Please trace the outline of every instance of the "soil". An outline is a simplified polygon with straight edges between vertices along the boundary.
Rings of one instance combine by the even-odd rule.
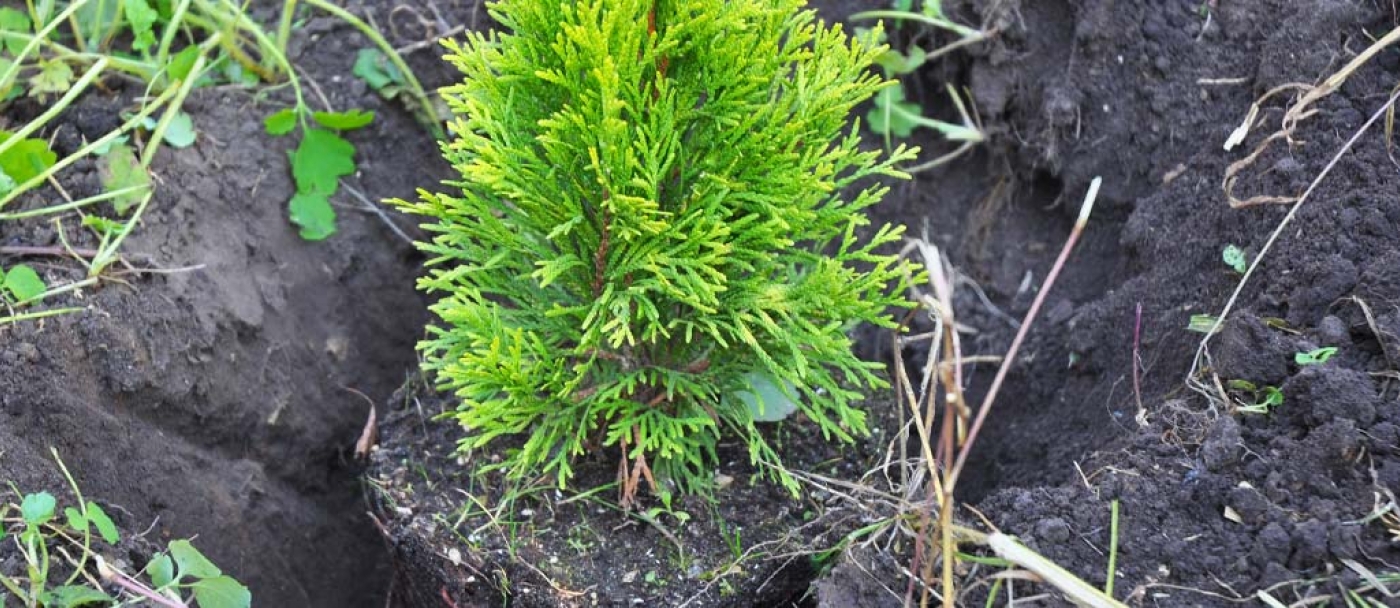
[[[1234,606],[1264,589],[1283,602],[1337,595],[1366,584],[1358,569],[1395,574],[1400,548],[1374,513],[1400,485],[1400,172],[1378,124],[1340,160],[1265,257],[1210,346],[1206,379],[1279,387],[1285,401],[1270,414],[1248,414],[1186,382],[1202,334],[1186,330],[1191,315],[1219,313],[1240,278],[1220,258],[1227,244],[1256,255],[1290,208],[1279,204],[1232,210],[1221,188],[1225,170],[1276,129],[1288,95],[1264,103],[1260,126],[1232,152],[1221,147],[1259,95],[1284,83],[1321,81],[1398,22],[1392,3],[1343,0],[1037,0],[965,0],[943,4],[958,19],[998,28],[995,38],[928,65],[907,82],[912,96],[941,117],[953,117],[942,83],[965,84],[990,140],[971,154],[899,185],[872,214],[937,244],[961,277],[956,303],[968,355],[1001,354],[1069,232],[1090,179],[1104,177],[1093,219],[1031,332],[971,461],[959,495],[995,525],[1096,586],[1106,582],[1110,502],[1120,505],[1115,595],[1133,606]],[[430,418],[451,404],[421,387],[412,346],[427,319],[412,283],[420,260],[380,218],[350,196],[337,196],[341,232],[324,243],[304,243],[285,218],[287,141],[266,137],[257,118],[284,106],[284,95],[220,88],[197,91],[189,107],[201,134],[192,149],[163,151],[157,161],[158,196],[126,250],[134,266],[179,271],[133,274],[51,303],[83,307],[80,313],[0,329],[0,477],[27,491],[64,489],[48,450],[55,447],[87,495],[99,497],[125,530],[161,540],[190,536],[214,561],[252,588],[257,606],[502,605],[883,606],[903,603],[910,544],[901,542],[809,556],[889,513],[821,489],[797,499],[753,478],[745,453],[726,454],[721,472],[735,480],[713,503],[691,497],[645,518],[612,510],[613,495],[537,490],[506,506],[489,527],[464,491],[495,508],[506,487],[497,480],[449,454],[454,430]],[[449,176],[431,139],[396,102],[382,100],[349,75],[361,37],[335,19],[311,18],[296,33],[293,57],[335,106],[376,110],[375,126],[352,134],[361,173],[348,181],[371,200],[408,196]],[[1361,69],[1300,126],[1293,144],[1278,142],[1242,175],[1237,195],[1300,194],[1400,81],[1400,51],[1392,47]],[[877,397],[867,406],[884,425],[870,440],[846,448],[813,442],[800,421],[774,429],[789,466],[864,484],[899,423],[893,400]],[[348,7],[373,17],[397,46],[491,23],[477,2],[371,2]],[[110,128],[137,92],[114,80],[108,94],[90,94],[49,133],[61,153]],[[380,404],[383,442],[363,483],[350,453],[372,403]],[[0,223],[0,246],[58,245],[51,223]],[[427,86],[445,85],[456,77],[426,44],[406,56]],[[82,269],[64,258],[23,258],[51,280],[81,278]],[[982,605],[989,570],[961,571],[966,604]],[[76,198],[99,188],[93,168],[79,166],[62,184]],[[615,461],[585,462],[578,488],[611,480]],[[866,330],[860,352],[890,362],[889,335]],[[867,2],[817,2],[822,17],[841,22]],[[1064,605],[1044,584],[1016,582],[1016,598],[1045,593],[1037,605]],[[1339,350],[1326,364],[1298,365],[1293,354],[1327,345]],[[969,397],[977,402],[994,370],[969,366]],[[919,346],[903,352],[912,369],[923,361]],[[928,156],[948,147],[921,134]],[[742,567],[731,571],[737,530]]]

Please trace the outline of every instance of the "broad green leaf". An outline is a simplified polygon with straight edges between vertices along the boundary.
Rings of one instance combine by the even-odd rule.
[[[150,578],[152,583],[157,589],[165,587],[175,581],[174,565],[172,560],[168,555],[161,553],[152,558],[148,564],[146,569],[147,573]]]
[[[921,115],[921,108],[916,104],[905,101],[905,94],[901,85],[896,84],[880,91],[875,98],[874,106],[867,116],[868,124],[873,131],[880,134],[890,134],[901,138],[908,137],[918,124],[910,118]]]
[[[141,53],[147,51],[156,41],[155,33],[153,28],[160,14],[144,0],[122,0],[122,4],[125,15],[134,36],[132,49]]]
[[[164,133],[164,142],[174,148],[187,148],[196,141],[196,131],[192,119],[189,114],[179,110],[168,124]]]
[[[26,265],[21,264],[13,267],[5,274],[3,286],[12,296],[16,302],[22,302],[41,296],[46,290],[46,286],[35,270]]]
[[[41,139],[28,138],[16,143],[0,154],[0,170],[7,175],[17,184],[21,184],[39,175],[55,164],[58,156],[49,147],[47,142]],[[14,135],[5,131],[0,131],[0,143],[9,139]]]
[[[101,507],[96,502],[88,501],[87,506],[87,512],[88,518],[97,529],[102,538],[109,544],[115,545],[119,542],[120,536],[117,528],[114,523]]]
[[[104,188],[107,192],[111,192],[138,187],[142,188],[121,195],[111,200],[117,213],[123,215],[144,198],[151,184],[150,176],[142,166],[134,150],[128,145],[120,144],[112,146],[107,154],[99,158],[98,165]]]
[[[318,129],[307,129],[297,149],[290,154],[293,174],[299,193],[319,193],[329,196],[337,190],[339,177],[353,174],[355,170],[353,158],[355,149],[353,145],[332,132]]]
[[[736,392],[735,396],[747,406],[754,420],[762,422],[775,422],[785,419],[798,409],[797,404],[784,393],[770,376],[751,371],[744,378],[751,390]],[[784,381],[783,384],[787,391],[794,391],[795,387],[789,382]]]
[[[925,51],[917,46],[911,46],[904,52],[893,49],[887,50],[876,58],[876,63],[890,74],[901,75],[911,73],[924,64],[926,57]]]
[[[56,506],[56,499],[46,491],[24,496],[21,505],[21,514],[24,521],[31,526],[39,526],[51,520],[54,515]]]
[[[10,7],[0,7],[0,31],[28,34],[32,33],[32,23],[28,15],[23,12]],[[16,57],[28,43],[23,38],[6,36],[3,40],[3,46],[0,47]]]
[[[867,123],[872,131],[884,135],[893,135],[901,138],[908,137],[915,128],[922,127],[936,130],[945,138],[952,141],[981,141],[984,137],[977,129],[933,119],[923,116],[921,106],[905,100],[905,94],[902,86],[897,83],[882,90],[876,95],[872,109],[867,114]]]
[[[192,45],[187,47],[172,57],[169,62],[168,73],[172,81],[181,81],[187,78],[199,56],[199,46]]]
[[[268,116],[264,121],[265,130],[269,134],[276,136],[284,135],[290,132],[295,128],[297,120],[297,114],[294,108],[287,108]]]
[[[317,192],[299,193],[293,196],[289,203],[289,216],[292,222],[301,228],[299,234],[303,239],[310,241],[318,241],[330,237],[336,230],[336,215],[333,208],[330,204],[327,195]]]
[[[1329,359],[1339,351],[1338,347],[1322,347],[1311,351],[1295,353],[1295,363],[1301,366],[1326,363]]]
[[[390,85],[404,83],[403,75],[388,59],[380,50],[371,48],[364,48],[359,51],[354,65],[352,69],[352,74],[360,78],[374,90],[379,91]]]
[[[70,89],[73,79],[73,72],[71,67],[62,60],[55,59],[39,61],[39,71],[30,80],[30,95],[42,100],[49,94],[60,94],[65,93]]]
[[[1234,245],[1227,245],[1222,252],[1222,258],[1225,263],[1237,273],[1244,274],[1247,268],[1247,264],[1244,252],[1238,247]]]
[[[198,581],[192,586],[199,608],[248,608],[251,604],[251,594],[247,588],[229,576],[218,576]]]
[[[358,129],[370,124],[375,117],[374,112],[357,109],[352,109],[344,112],[314,112],[313,117],[316,122],[328,128],[343,131]]]
[[[179,568],[179,575],[202,579],[207,579],[222,576],[221,570],[211,562],[188,541],[183,539],[171,542],[168,547],[169,551]]]
[[[58,587],[44,592],[40,597],[41,604],[48,608],[75,608],[100,604],[107,605],[113,604],[116,600],[99,590],[83,586],[70,585]]]
[[[86,532],[89,527],[89,522],[76,508],[70,507],[65,507],[64,512],[69,527],[79,532]]]

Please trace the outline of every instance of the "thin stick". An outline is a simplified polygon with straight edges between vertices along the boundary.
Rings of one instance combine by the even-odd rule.
[[[951,493],[965,464],[981,428],[984,423],[1005,378],[1016,359],[1018,351],[1050,290],[1072,251],[1089,218],[1101,184],[1101,177],[1095,177],[1091,182],[1076,222],[1064,246],[1037,294],[1001,364],[983,401],[945,485],[945,491]]]

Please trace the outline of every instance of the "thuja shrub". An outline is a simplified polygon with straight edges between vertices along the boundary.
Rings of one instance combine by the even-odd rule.
[[[867,69],[883,50],[871,36],[854,39],[821,23],[796,0],[503,0],[490,8],[503,30],[448,44],[448,58],[466,77],[444,93],[456,115],[444,154],[461,176],[450,194],[421,193],[421,201],[395,203],[428,219],[430,270],[419,287],[441,297],[431,308],[440,319],[420,347],[438,383],[461,399],[452,416],[466,429],[460,448],[473,450],[506,435],[523,435],[523,445],[507,451],[499,465],[515,476],[551,475],[566,485],[576,457],[597,449],[619,454],[625,501],[644,479],[658,493],[704,491],[714,476],[717,443],[722,436],[739,437],[764,472],[796,489],[755,424],[755,416],[788,400],[829,439],[849,440],[868,431],[859,391],[883,385],[879,365],[854,357],[848,332],[860,321],[888,327],[907,271],[876,249],[900,237],[900,230],[883,226],[862,242],[857,230],[869,222],[863,211],[886,193],[870,176],[903,176],[893,165],[912,156],[902,148],[881,161],[878,152],[863,151],[847,119],[851,109],[889,83]]]

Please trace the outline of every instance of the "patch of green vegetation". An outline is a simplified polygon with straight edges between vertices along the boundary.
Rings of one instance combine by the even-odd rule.
[[[753,411],[738,394],[753,391],[752,377],[765,378],[829,439],[849,441],[868,432],[858,389],[885,386],[878,365],[855,358],[847,332],[861,321],[892,328],[887,310],[910,305],[899,293],[908,273],[898,258],[880,252],[901,237],[898,228],[859,229],[869,223],[863,212],[888,190],[866,178],[906,176],[894,166],[915,156],[902,146],[885,158],[862,149],[846,121],[853,107],[892,84],[867,70],[885,51],[871,34],[850,40],[841,30],[823,28],[799,1],[714,3],[707,0],[590,0],[562,5],[540,0],[505,0],[492,13],[511,33],[469,34],[465,46],[449,42],[450,59],[466,77],[445,93],[457,117],[445,155],[461,174],[460,191],[395,204],[428,219],[430,271],[419,287],[442,298],[432,307],[441,320],[421,347],[440,388],[461,397],[461,407],[447,415],[467,429],[460,448],[480,448],[505,435],[524,436],[524,444],[495,464],[518,480],[549,474],[561,487],[570,481],[576,456],[609,447],[619,456],[625,507],[644,480],[665,502],[673,492],[705,492],[712,485],[719,437],[739,437],[766,474],[796,492],[797,486],[757,427]]]
[[[60,508],[59,500],[49,492],[22,493],[11,485],[11,490],[18,502],[6,501],[0,504],[0,521],[4,521],[6,542],[13,543],[20,559],[5,565],[19,571],[0,570],[0,606],[11,599],[26,608],[76,608],[82,606],[174,605],[204,608],[250,608],[251,595],[247,588],[233,578],[225,574],[187,540],[172,541],[165,552],[156,554],[138,574],[126,574],[100,555],[98,540],[114,551],[121,540],[119,529],[96,501],[86,500],[56,452],[54,457],[74,496],[74,505]]]
[[[198,123],[184,109],[185,101],[195,88],[219,85],[247,86],[287,83],[295,96],[288,130],[302,128],[301,144],[290,157],[299,190],[289,203],[289,216],[306,239],[321,240],[334,232],[334,213],[327,202],[336,189],[335,179],[354,171],[353,150],[337,133],[365,126],[374,116],[363,111],[313,111],[303,95],[299,77],[285,54],[291,26],[300,5],[329,14],[350,24],[370,39],[403,98],[416,106],[435,135],[442,137],[441,125],[425,91],[385,39],[367,23],[329,0],[284,0],[276,35],[248,15],[244,6],[232,0],[49,0],[25,3],[24,8],[0,7],[0,111],[22,96],[36,99],[45,111],[12,131],[0,131],[0,221],[56,220],[62,235],[65,222],[76,212],[80,224],[101,241],[94,255],[71,256],[87,266],[87,279],[53,287],[46,296],[93,285],[118,258],[121,245],[137,225],[155,195],[150,166],[161,147],[184,148],[197,143]],[[121,125],[60,159],[42,136],[86,93],[111,78],[135,79],[147,90],[120,113]],[[66,169],[83,160],[96,160],[104,192],[75,200],[60,190]],[[52,184],[67,200],[11,212],[6,208],[46,184]],[[27,313],[10,311],[1,324],[77,310],[70,308]]]
[[[1222,259],[1228,266],[1238,274],[1244,274],[1247,269],[1247,261],[1244,251],[1234,245],[1227,245],[1222,252]]]
[[[888,150],[892,138],[909,138],[917,128],[931,129],[950,141],[960,145],[953,151],[908,169],[911,173],[935,167],[951,161],[986,139],[955,86],[947,85],[946,91],[959,113],[959,123],[948,122],[925,116],[921,105],[907,99],[903,83],[898,83],[878,93],[866,118],[868,128],[883,137]],[[914,0],[893,0],[889,9],[858,12],[850,16],[851,21],[892,20],[897,28],[906,23],[914,23],[936,31],[952,33],[957,40],[928,52],[919,43],[928,32],[917,29],[904,48],[888,48],[875,60],[888,78],[898,78],[914,73],[929,61],[959,48],[985,40],[991,33],[957,23],[944,12],[941,0],[923,0],[916,11]],[[877,34],[883,42],[883,34]]]

